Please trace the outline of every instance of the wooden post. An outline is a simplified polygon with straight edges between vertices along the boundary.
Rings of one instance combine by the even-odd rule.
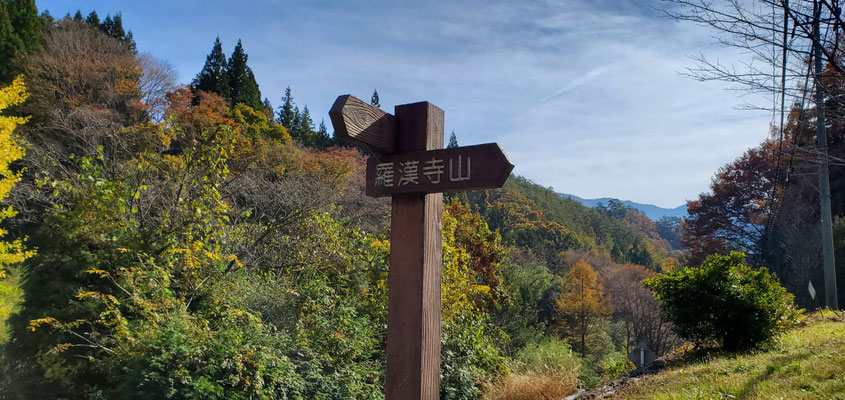
[[[425,194],[397,194],[392,196],[391,241],[388,278],[388,310],[386,400],[434,400],[439,398],[441,330],[442,229],[443,195],[439,193]],[[426,101],[394,107],[397,124],[396,153],[442,149],[444,140],[444,111]]]
[[[444,142],[444,111],[427,102],[395,106],[395,117],[349,94],[337,98],[329,113],[336,134],[376,155],[368,160],[366,192],[370,196],[392,196],[391,241],[388,276],[388,307],[386,389],[386,400],[434,400],[439,398],[441,333],[442,228],[443,196],[441,192],[503,187],[514,166],[498,144],[493,143],[442,150]]]

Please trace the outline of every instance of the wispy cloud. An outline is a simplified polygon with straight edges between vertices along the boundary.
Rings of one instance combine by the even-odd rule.
[[[549,95],[539,100],[539,103],[544,103],[550,100],[565,94],[573,89],[577,88],[599,76],[613,69],[612,66],[604,65],[592,69],[583,75],[567,83],[564,87]]]

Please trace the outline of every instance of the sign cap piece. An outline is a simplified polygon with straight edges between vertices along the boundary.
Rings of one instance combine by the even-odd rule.
[[[354,144],[381,154],[393,154],[396,149],[396,142],[397,122],[394,116],[356,97],[347,94],[339,96],[331,108],[329,114],[336,136],[348,140]]]

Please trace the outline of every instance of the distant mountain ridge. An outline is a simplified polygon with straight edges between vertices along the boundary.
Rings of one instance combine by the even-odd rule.
[[[556,193],[562,197],[567,197],[577,201],[588,207],[594,208],[600,203],[607,205],[610,200],[617,200],[629,207],[636,209],[643,213],[652,220],[656,221],[663,217],[670,217],[685,218],[687,215],[687,208],[686,204],[677,207],[672,209],[657,206],[649,204],[643,204],[625,200],[621,200],[610,198],[586,199],[570,194],[562,193]]]

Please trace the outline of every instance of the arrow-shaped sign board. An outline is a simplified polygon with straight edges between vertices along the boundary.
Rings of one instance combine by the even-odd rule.
[[[486,144],[446,149],[404,153],[378,158],[369,158],[367,165],[366,195],[376,197],[408,193],[433,193],[501,187],[507,179],[514,166],[500,146],[494,142]]]

